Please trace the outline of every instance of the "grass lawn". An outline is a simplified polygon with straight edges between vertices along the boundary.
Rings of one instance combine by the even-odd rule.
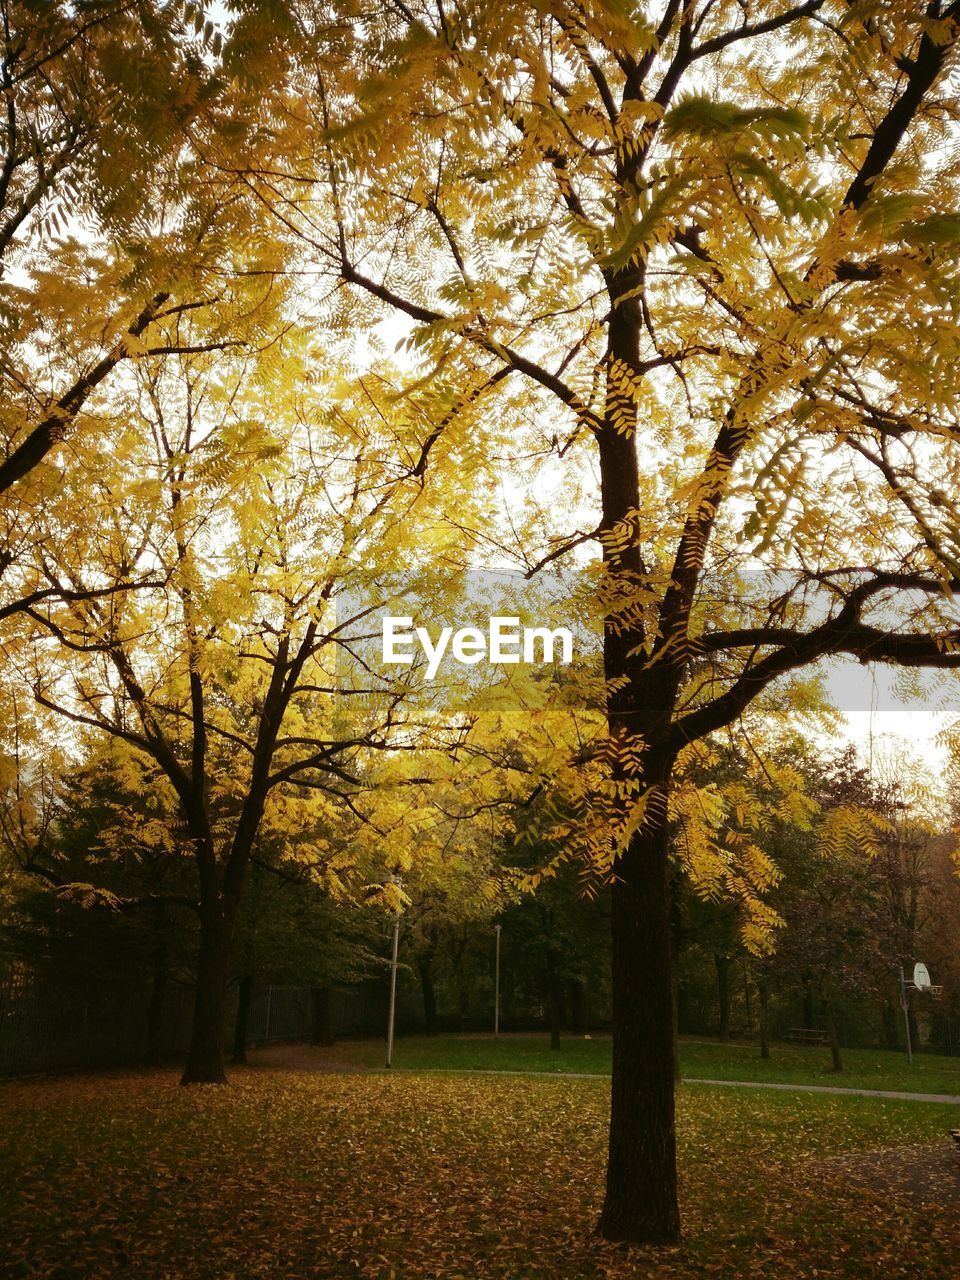
[[[941,1159],[946,1129],[958,1119],[954,1107],[873,1099],[684,1087],[679,1094],[679,1134],[686,1240],[676,1249],[642,1250],[606,1245],[592,1236],[602,1185],[608,1084],[598,1080],[372,1073],[330,1074],[252,1069],[235,1072],[231,1086],[180,1089],[171,1071],[0,1083],[0,1271],[4,1276],[91,1280],[109,1277],[178,1280],[339,1277],[483,1278],[549,1280],[785,1276],[956,1280],[960,1247],[959,1202],[936,1184],[918,1199],[855,1186],[834,1157],[871,1148],[938,1142]]]
[[[913,1067],[909,1066],[904,1054],[880,1050],[844,1050],[844,1072],[833,1073],[828,1049],[773,1045],[769,1062],[760,1061],[756,1044],[735,1043],[727,1045],[685,1039],[681,1043],[681,1066],[686,1079],[715,1079],[832,1085],[844,1087],[914,1091],[960,1096],[960,1057],[915,1054]],[[489,1036],[404,1037],[396,1040],[394,1065],[400,1068],[466,1070],[486,1069],[600,1073],[610,1073],[610,1038],[562,1039],[559,1051],[551,1051],[547,1036],[509,1034],[495,1040]],[[330,1051],[316,1051],[320,1060],[336,1064],[382,1067],[385,1047],[381,1041],[347,1041]]]

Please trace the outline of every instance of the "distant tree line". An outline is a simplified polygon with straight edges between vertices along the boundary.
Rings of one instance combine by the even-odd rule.
[[[960,1050],[943,1030],[960,1019],[960,882],[950,816],[932,806],[922,781],[876,780],[850,749],[835,757],[808,752],[801,767],[814,806],[807,822],[775,817],[757,837],[779,871],[765,898],[773,919],[766,949],[747,945],[743,906],[728,884],[708,893],[684,870],[682,821],[676,825],[672,885],[678,1033],[754,1040],[762,1057],[783,1037],[822,1042],[841,1071],[843,1044],[902,1045],[899,973],[923,958],[943,992],[937,997],[910,993],[908,1013],[913,1046]],[[161,1058],[164,1009],[174,987],[193,986],[200,942],[194,864],[158,800],[107,753],[96,752],[52,787],[42,850],[18,862],[10,792],[3,793],[3,852],[10,875],[0,907],[0,981],[17,972],[50,990],[109,989],[111,982],[137,980],[142,990],[142,1058],[154,1062]],[[562,859],[532,892],[490,893],[486,869],[465,859],[442,878],[412,869],[403,887],[399,979],[406,996],[406,1030],[472,1032],[493,1027],[495,926],[501,929],[501,1029],[542,1029],[553,1041],[610,1029],[609,902],[605,887],[585,881],[580,866]],[[229,1046],[233,1062],[246,1061],[251,994],[267,984],[301,986],[310,990],[313,1043],[333,1043],[333,994],[348,988],[386,989],[393,910],[370,882],[335,897],[308,867],[265,837],[258,846],[229,961],[235,1011]],[[498,851],[504,873],[550,864],[551,849],[514,839]],[[748,766],[737,748],[719,751],[700,780],[705,786],[730,787]]]

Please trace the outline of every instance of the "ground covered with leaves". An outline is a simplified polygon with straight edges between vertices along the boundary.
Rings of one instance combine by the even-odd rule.
[[[7,1082],[0,1087],[0,1272],[16,1277],[127,1277],[221,1280],[267,1277],[536,1277],[577,1280],[599,1277],[783,1276],[951,1278],[960,1272],[960,1230],[956,1198],[934,1177],[908,1195],[889,1195],[874,1154],[863,1156],[873,1173],[855,1178],[859,1153],[894,1148],[936,1152],[948,1177],[947,1130],[957,1123],[957,1108],[871,1099],[696,1087],[680,1090],[679,1118],[686,1240],[676,1249],[644,1250],[604,1244],[591,1232],[599,1210],[609,1089],[606,1081],[479,1076],[251,1071],[237,1072],[229,1086],[180,1089],[169,1072]]]

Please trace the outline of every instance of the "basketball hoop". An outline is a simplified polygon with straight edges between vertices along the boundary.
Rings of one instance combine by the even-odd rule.
[[[934,986],[931,982],[929,971],[923,962],[917,962],[914,967],[912,981],[907,980],[902,962],[899,966],[900,1003],[904,1018],[908,1064],[913,1065],[913,1049],[911,1041],[909,1006],[909,991],[915,991],[921,994],[937,996],[942,993],[942,986]]]

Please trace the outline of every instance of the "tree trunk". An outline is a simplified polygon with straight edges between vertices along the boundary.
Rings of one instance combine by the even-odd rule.
[[[572,1034],[576,1036],[582,1036],[585,1031],[584,1004],[584,985],[582,979],[572,979],[568,987],[570,1018],[570,1029]]]
[[[612,887],[613,1043],[611,1114],[606,1194],[598,1229],[608,1239],[652,1243],[676,1241],[680,1231],[676,1173],[673,1010],[667,832],[664,819],[654,820],[634,836],[625,855],[618,858]]]
[[[684,664],[683,635],[684,609],[679,606],[653,644],[667,650],[652,664],[646,625],[635,613],[614,603],[605,621],[603,653],[607,719],[614,755],[612,782],[627,785],[618,796],[619,816],[626,822],[638,797],[645,797],[643,821],[614,859],[611,894],[613,1051],[611,1091],[611,1116],[605,1197],[598,1228],[605,1238],[649,1244],[673,1242],[679,1238],[674,1091],[674,1015],[667,798],[675,756],[658,744],[676,709]],[[604,561],[613,587],[632,594],[645,573],[636,527],[641,501],[636,438],[636,401],[622,370],[638,370],[644,321],[639,297],[644,287],[642,270],[633,263],[604,275],[612,310],[608,331],[608,372],[604,420],[597,434],[601,499],[601,528],[611,536],[604,546]],[[678,586],[672,604],[688,589]]]
[[[803,992],[803,1027],[806,1029],[814,1029],[813,994],[809,979],[805,977]]]
[[[224,1041],[227,989],[229,932],[218,908],[205,907],[201,917],[201,933],[191,1039],[186,1066],[181,1081],[183,1085],[199,1083],[225,1083]]]
[[[745,1010],[747,1023],[747,1030],[748,1034],[752,1035],[753,1029],[753,1019],[752,1004],[750,990],[750,978],[746,960],[744,959],[742,963],[742,968],[744,987]]]
[[[680,894],[681,877],[676,865],[670,877],[671,902],[670,907],[671,933],[671,969],[672,973],[671,988],[673,1028],[673,1062],[675,1083],[681,1083],[682,1077],[679,1043],[680,1001],[679,974],[679,966],[683,927]]]
[[[162,1026],[168,976],[165,914],[161,905],[156,904],[153,913],[154,940],[151,993],[146,1013],[146,1061],[156,1066],[162,1059]]]
[[[466,1031],[469,1012],[469,993],[466,982],[462,974],[461,974],[458,980],[458,1005],[460,1029],[463,1034]]]
[[[722,1043],[728,1042],[730,1037],[730,1009],[729,972],[730,960],[727,956],[716,953],[714,957],[716,970],[719,1011],[719,1038]]]
[[[563,993],[562,984],[556,973],[552,959],[548,961],[547,983],[548,987],[548,1011],[550,1031],[550,1046],[552,1050],[559,1050],[561,1038],[561,1025],[563,1017]]]
[[[839,1073],[843,1071],[843,1065],[839,1040],[831,1003],[828,997],[824,994],[823,1001],[826,1026],[831,1054],[833,1071]]]
[[[892,1002],[888,999],[885,1003],[882,1013],[882,1041],[886,1048],[896,1051],[899,1047],[899,1029],[900,1023],[895,1009]]]
[[[760,1058],[765,1061],[770,1059],[769,1037],[768,992],[766,982],[760,981],[758,985],[759,1010]]]
[[[908,993],[908,1001],[907,1018],[910,1032],[911,1046],[914,1053],[919,1052],[921,1048],[919,1027],[918,1023],[914,1003],[910,998]]]
[[[335,1042],[332,1017],[332,994],[329,985],[311,987],[311,1045],[323,1047],[332,1047]]]
[[[424,1027],[426,1035],[431,1036],[436,1034],[436,998],[431,956],[418,961],[418,971],[421,984],[424,1012]]]
[[[238,986],[238,995],[233,1044],[232,1063],[238,1065],[245,1065],[247,1061],[246,1052],[247,1048],[249,1016],[253,985],[253,978],[248,972],[241,976]]]

